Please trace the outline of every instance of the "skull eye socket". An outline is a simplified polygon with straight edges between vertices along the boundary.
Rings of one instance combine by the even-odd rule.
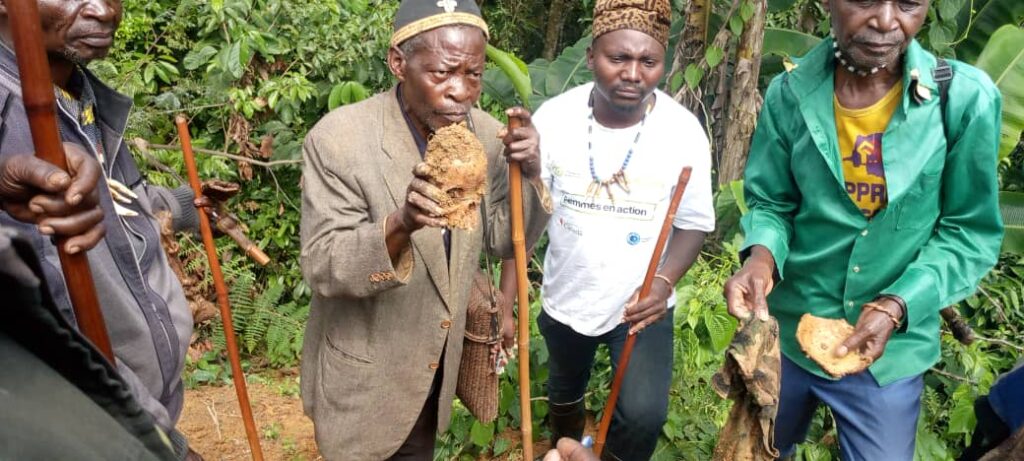
[[[459,187],[449,189],[448,193],[449,197],[456,200],[462,199],[465,195],[465,190]]]

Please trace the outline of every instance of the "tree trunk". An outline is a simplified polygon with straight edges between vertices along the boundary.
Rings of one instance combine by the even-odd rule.
[[[754,13],[746,23],[738,43],[737,58],[730,94],[728,115],[729,120],[725,135],[725,143],[719,175],[719,186],[724,185],[741,178],[745,167],[749,144],[756,124],[758,111],[761,104],[761,97],[758,90],[758,84],[767,5],[767,0],[754,0]]]
[[[543,58],[549,61],[554,59],[558,50],[567,4],[567,0],[551,0],[551,5],[548,11],[548,20],[546,28],[544,47],[542,54]]]
[[[685,15],[685,24],[682,36],[678,42],[675,50],[674,59],[666,85],[670,87],[675,74],[684,72],[688,64],[700,65],[704,57],[708,31],[708,20],[710,15],[711,5],[710,0],[690,0],[687,4]],[[684,83],[674,95],[675,99],[692,112],[699,115],[702,95],[700,86],[691,89]],[[666,88],[666,92],[672,93],[673,88]]]
[[[729,106],[729,92],[728,57],[719,65],[715,72],[715,78],[710,83],[716,96],[710,107],[706,124],[710,128],[709,133],[714,171],[721,172],[722,155],[726,131],[729,121],[726,113]],[[724,41],[722,45],[725,56],[732,56],[732,49],[728,41]]]

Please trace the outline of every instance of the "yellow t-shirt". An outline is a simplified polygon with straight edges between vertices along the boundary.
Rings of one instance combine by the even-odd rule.
[[[838,98],[834,96],[834,109],[846,191],[852,200],[867,218],[871,218],[887,204],[887,189],[883,161],[882,136],[901,99],[902,91],[902,82],[897,82],[882,99],[869,107],[858,109],[845,108],[839,103]]]

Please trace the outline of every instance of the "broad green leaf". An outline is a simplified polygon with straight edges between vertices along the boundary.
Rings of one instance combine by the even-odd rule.
[[[739,37],[742,32],[743,28],[743,19],[736,15],[734,15],[729,18],[729,25],[730,29],[734,36]]]
[[[193,50],[187,54],[183,60],[183,64],[186,70],[194,70],[206,64],[211,58],[217,54],[217,50],[213,47],[208,45],[196,50]]]
[[[494,423],[488,423],[484,424],[474,420],[470,433],[470,440],[476,445],[480,447],[485,447],[489,446],[494,437]]]
[[[511,447],[511,443],[508,439],[502,438],[495,441],[494,445],[492,450],[494,455],[499,455],[503,453]]]
[[[586,51],[592,41],[591,36],[585,36],[572,46],[564,50],[548,67],[544,84],[544,95],[550,98],[588,81],[592,78],[592,73],[587,67],[587,55]]]
[[[740,16],[744,23],[748,22],[754,13],[754,6],[751,0],[746,0],[741,4],[740,11]]]
[[[723,309],[709,310],[705,310],[704,319],[704,324],[709,334],[713,349],[717,352],[724,350],[730,343],[736,328],[736,324],[732,317]]]
[[[803,56],[822,40],[818,37],[794,30],[778,28],[766,28],[764,38],[762,54],[761,80],[766,83],[772,78],[785,70],[785,60],[795,57]]]
[[[788,29],[776,28],[766,28],[764,38],[762,54],[773,54],[784,57],[796,57],[804,55],[820,42],[821,39],[812,35],[797,31]]]
[[[994,33],[979,57],[975,65],[986,72],[992,78],[1002,95],[1002,118],[1001,137],[999,153],[1001,159],[1009,154],[1017,144],[1024,126],[1024,49],[1021,45],[1024,41],[1024,28],[1010,25],[1001,28]]]
[[[970,386],[962,385],[954,391],[951,399],[954,406],[950,412],[950,417],[948,433],[953,434],[968,434],[972,433],[976,423],[976,419],[973,405],[975,396]]]
[[[1019,255],[1024,255],[1024,192],[1005,192],[1000,192],[1000,208],[1004,224],[1004,235],[1002,251],[1015,253]]]
[[[692,89],[697,87],[702,79],[704,74],[702,68],[692,63],[685,68],[684,77],[688,87]]]
[[[931,24],[928,33],[928,37],[931,47],[942,55],[944,50],[948,50],[951,42],[953,43],[955,31],[954,27],[941,22],[936,22]]]
[[[672,93],[676,93],[681,87],[684,82],[684,78],[682,73],[677,72],[673,74],[671,79],[670,88]]]
[[[224,4],[224,0],[211,0],[210,5],[212,10],[216,13],[220,13],[223,9]]]
[[[965,0],[938,0],[936,5],[940,16],[944,22],[949,22],[955,24],[957,16],[965,4]]]
[[[331,91],[328,98],[328,109],[332,110],[340,106],[350,104],[364,100],[368,97],[368,90],[360,83],[352,81],[346,81],[334,86]]]
[[[742,214],[746,214],[749,210],[746,204],[744,196],[744,180],[735,180],[730,183],[729,187],[732,192],[734,198],[737,206]]]
[[[519,98],[523,103],[528,105],[532,91],[530,76],[526,67],[520,59],[516,58],[510,54],[491,45],[487,45],[486,51],[488,58],[498,66],[505,75],[512,83],[517,93]]]
[[[235,42],[228,49],[225,60],[222,64],[224,65],[224,69],[230,73],[235,79],[239,78],[243,75],[244,69],[241,62],[241,42]]]
[[[969,63],[979,58],[990,39],[999,28],[1007,24],[1017,24],[1024,16],[1024,0],[976,0],[974,7],[977,13],[971,22],[970,29],[963,43],[957,46],[957,58]],[[963,14],[960,23],[966,24]]]
[[[707,63],[709,68],[713,69],[721,62],[724,56],[724,51],[720,48],[716,46],[709,46],[705,52],[705,59]]]

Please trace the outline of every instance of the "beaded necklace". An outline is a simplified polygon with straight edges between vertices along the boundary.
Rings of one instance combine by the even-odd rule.
[[[639,123],[639,128],[633,142],[628,151],[619,169],[608,179],[603,180],[598,177],[595,170],[594,161],[594,156],[592,150],[592,139],[594,123],[595,119],[593,107],[593,93],[590,102],[591,112],[588,117],[588,140],[589,169],[591,174],[592,180],[587,189],[587,196],[595,198],[600,193],[601,189],[605,190],[609,199],[614,203],[615,199],[611,189],[612,184],[616,185],[629,195],[630,191],[628,181],[625,171],[629,164],[642,133],[646,118],[653,108],[653,97],[650,97],[652,100],[645,108]]]
[[[848,60],[845,51],[840,49],[837,40],[834,35],[830,34],[832,39],[832,45],[834,52],[834,56],[839,60],[840,64],[850,72],[862,77],[863,77],[877,73],[880,69],[884,69],[887,65],[884,65],[867,69],[856,66],[851,63],[852,60]]]

